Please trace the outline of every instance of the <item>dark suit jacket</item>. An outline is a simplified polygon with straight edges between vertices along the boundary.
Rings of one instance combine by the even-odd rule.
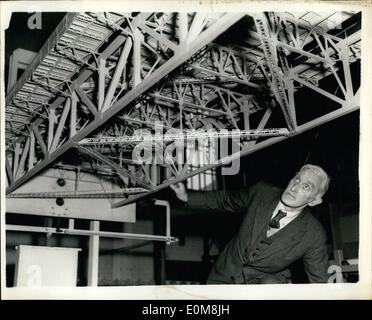
[[[275,241],[261,253],[255,257],[249,254],[257,245],[260,236],[267,228],[273,212],[280,199],[283,190],[261,182],[250,188],[237,191],[189,192],[187,207],[227,211],[231,212],[246,211],[239,233],[230,241],[220,255],[213,267],[208,279],[208,283],[247,283],[264,274],[287,274],[289,265],[302,258],[310,283],[327,282],[327,269],[328,263],[325,231],[321,225],[313,216],[307,207],[303,209],[299,216],[275,234]]]

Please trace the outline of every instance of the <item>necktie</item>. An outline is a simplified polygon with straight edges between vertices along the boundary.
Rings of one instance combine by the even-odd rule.
[[[287,214],[284,212],[280,210],[279,210],[277,214],[276,214],[274,218],[272,218],[269,224],[270,227],[273,228],[279,229],[280,227],[280,220],[286,216]]]

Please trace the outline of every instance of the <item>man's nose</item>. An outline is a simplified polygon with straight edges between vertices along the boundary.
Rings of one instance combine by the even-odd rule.
[[[290,190],[293,192],[295,192],[297,189],[298,185],[299,184],[295,183],[291,186]]]

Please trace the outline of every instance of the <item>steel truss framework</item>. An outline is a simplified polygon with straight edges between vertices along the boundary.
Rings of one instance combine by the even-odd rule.
[[[150,14],[102,13],[68,14],[28,69],[8,95],[6,101],[6,170],[8,181],[7,195],[12,192],[43,169],[54,163],[70,149],[76,148],[81,156],[82,165],[88,161],[94,169],[114,172],[120,176],[125,188],[143,188],[141,193],[128,193],[125,198],[114,203],[111,207],[118,207],[137,200],[179,181],[226,163],[287,138],[288,134],[268,138],[255,136],[250,139],[230,139],[228,152],[217,151],[214,161],[195,168],[190,160],[195,154],[186,154],[163,162],[164,151],[179,148],[174,142],[156,142],[145,145],[155,156],[150,164],[134,162],[132,156],[139,143],[110,143],[104,138],[136,135],[144,128],[155,134],[160,122],[165,132],[208,129],[213,130],[257,130],[268,129],[269,121],[278,107],[282,115],[280,130],[294,135],[351,112],[359,108],[359,89],[352,80],[351,65],[360,59],[360,19],[355,19],[355,13],[339,13],[335,22],[335,14],[318,14],[316,22],[308,13],[298,14],[269,12],[257,14],[154,13]],[[331,112],[326,111],[307,123],[299,123],[295,96],[300,93],[304,86],[337,105]],[[236,44],[226,44],[217,37],[244,18],[250,21],[247,38]],[[216,140],[199,140],[194,144],[208,157]],[[331,92],[320,84],[325,77],[334,82],[337,89]],[[85,138],[102,138],[101,143],[87,145],[83,143]]]

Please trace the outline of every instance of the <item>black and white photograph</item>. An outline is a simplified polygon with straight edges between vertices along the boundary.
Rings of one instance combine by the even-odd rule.
[[[362,82],[364,19],[371,18],[358,6],[312,6],[256,7],[204,10],[155,3],[140,10],[128,4],[114,7],[78,5],[68,7],[39,4],[33,12],[28,8],[2,6],[2,89],[1,93],[2,258],[2,287],[12,298],[23,288],[32,299],[32,291],[47,288],[86,288],[98,293],[105,287],[123,288],[129,295],[132,289],[175,288],[175,298],[187,296],[187,290],[216,298],[227,299],[247,290],[251,294],[239,298],[264,296],[264,291],[314,288],[337,289],[336,295],[348,297],[342,286],[360,294],[359,298],[371,297],[370,265],[364,266],[370,256],[370,212],[365,197],[370,170],[364,171],[361,141],[364,137],[362,113],[371,106],[366,98],[371,82]]]

